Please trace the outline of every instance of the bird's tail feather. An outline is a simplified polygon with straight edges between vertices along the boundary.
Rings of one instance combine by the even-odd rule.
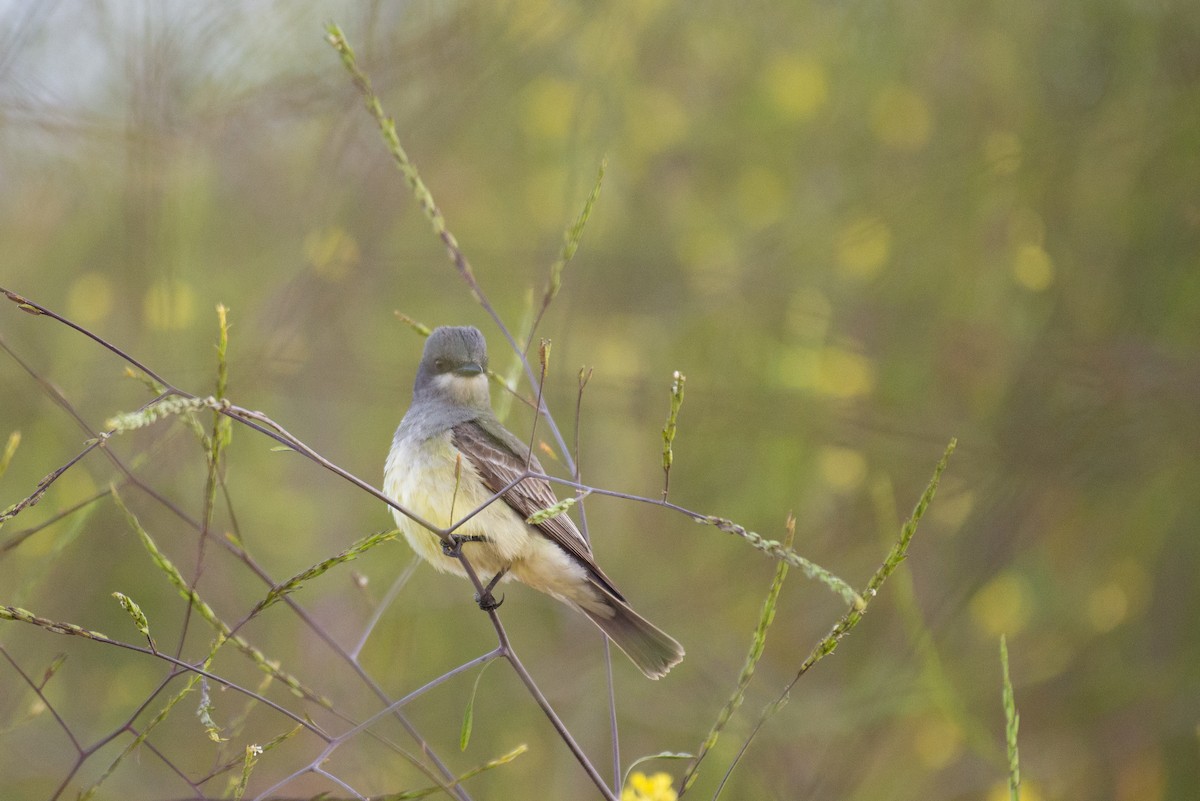
[[[659,679],[681,661],[685,653],[683,648],[677,641],[642,617],[625,602],[598,583],[592,583],[603,601],[579,607],[631,660],[648,678]]]

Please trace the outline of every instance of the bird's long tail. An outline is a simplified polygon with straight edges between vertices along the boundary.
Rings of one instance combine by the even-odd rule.
[[[598,597],[597,602],[580,605],[581,609],[631,660],[648,678],[659,679],[682,660],[685,652],[680,643],[642,617],[625,602],[602,585],[594,581],[590,584],[595,590]]]

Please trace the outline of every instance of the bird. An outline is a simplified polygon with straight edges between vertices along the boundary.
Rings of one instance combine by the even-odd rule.
[[[433,525],[445,528],[480,510],[445,539],[393,507],[395,522],[414,552],[441,572],[468,576],[458,556],[459,548],[487,587],[476,599],[483,609],[492,609],[499,605],[490,591],[499,583],[515,579],[582,612],[650,679],[659,679],[684,658],[684,649],[677,641],[638,614],[597,563],[589,543],[566,512],[532,523],[527,522],[535,513],[552,508],[559,502],[531,448],[501,424],[491,408],[486,339],[476,327],[442,326],[429,333],[415,377],[411,404],[396,431],[385,463],[384,491],[391,500]],[[527,472],[536,474],[508,486]],[[484,507],[495,494],[503,491],[498,499]]]

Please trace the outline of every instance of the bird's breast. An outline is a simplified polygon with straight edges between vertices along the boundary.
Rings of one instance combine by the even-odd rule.
[[[448,528],[452,523],[462,519],[488,501],[492,494],[483,484],[471,462],[454,447],[450,431],[422,441],[400,436],[394,442],[385,467],[384,491],[392,499],[433,525]],[[460,536],[483,536],[487,541],[464,543],[464,552],[483,579],[509,566],[530,549],[531,531],[524,521],[502,500],[497,499],[456,530]],[[462,575],[464,571],[459,560],[444,555],[441,538],[393,508],[397,525],[415,552],[440,570]]]

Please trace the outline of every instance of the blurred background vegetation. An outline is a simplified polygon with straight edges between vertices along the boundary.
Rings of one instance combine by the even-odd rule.
[[[951,3],[434,2],[6,3],[0,8],[0,282],[112,339],[188,391],[212,392],[217,303],[231,308],[231,399],[266,412],[333,461],[377,484],[392,431],[406,407],[421,343],[392,311],[432,324],[480,324],[505,369],[501,336],[465,290],[397,172],[321,28],[340,22],[499,313],[517,329],[607,155],[603,192],[540,333],[555,343],[546,396],[570,439],[578,367],[596,368],[583,400],[580,455],[585,481],[654,497],[672,370],[687,374],[671,499],[780,539],[788,512],[797,515],[797,550],[860,586],[880,561],[951,435],[961,444],[906,564],[836,654],[803,679],[731,777],[724,799],[988,799],[1005,797],[998,638],[1007,634],[1019,710],[1026,799],[1185,799],[1200,787],[1200,262],[1200,7],[1189,0]],[[657,684],[615,658],[623,756],[694,749],[734,684],[775,565],[734,538],[655,508],[593,497],[586,510],[600,560],[641,610],[687,645],[688,659]],[[182,607],[110,500],[100,500],[0,554],[0,602],[135,641],[138,636],[110,594],[118,589],[139,601],[161,643],[178,639]],[[390,523],[382,504],[240,427],[227,454],[231,506],[246,546],[278,581]],[[455,748],[471,674],[415,703],[411,717],[457,772],[528,742],[531,753],[470,783],[475,798],[586,798],[592,789],[509,670],[484,675],[468,752]],[[363,664],[395,698],[493,645],[467,586],[419,568],[363,651]],[[32,677],[66,654],[46,696],[85,744],[117,727],[155,688],[165,666],[148,658],[6,622],[0,645]],[[598,765],[608,761],[601,649],[585,620],[517,587],[502,610],[520,654]],[[4,305],[0,334],[7,347],[59,390],[92,426],[147,399],[118,360],[72,331]],[[793,573],[748,698],[691,794],[708,798],[754,719],[844,608],[836,596]],[[74,748],[8,660],[0,662],[0,789],[6,799],[48,799],[75,761]],[[0,486],[3,508],[80,450],[86,435],[13,358],[0,354],[0,441],[19,430],[22,441]],[[297,599],[348,648],[409,556],[397,542],[307,585]],[[245,632],[271,656],[361,718],[373,708],[358,679],[281,605]],[[199,517],[205,464],[191,433],[175,422],[112,443],[157,491]],[[0,533],[0,543],[101,491],[120,475],[94,453]],[[393,754],[365,739],[338,751],[330,767],[375,794],[428,783]],[[214,551],[199,588],[222,616],[240,618],[265,590],[238,561]],[[103,784],[98,799],[185,797],[188,788],[149,751]],[[216,754],[187,702],[150,741],[185,772],[204,773]],[[141,493],[123,492],[171,558],[191,571],[197,536]],[[251,791],[311,760],[319,746],[300,735],[261,761]],[[290,727],[259,708],[232,753]],[[125,734],[88,763],[68,794],[92,781],[130,738]],[[261,676],[232,650],[214,668],[253,687]],[[203,655],[212,634],[194,619],[184,653]],[[241,697],[215,694],[218,723],[243,710]],[[294,795],[336,789],[312,776],[287,788]],[[507,422],[528,432],[529,415],[515,408]]]

